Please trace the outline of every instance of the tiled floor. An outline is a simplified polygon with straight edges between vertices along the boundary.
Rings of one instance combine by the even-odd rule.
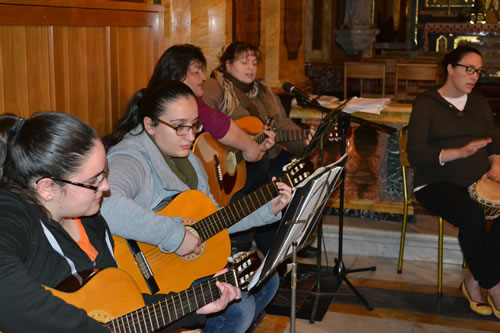
[[[402,274],[397,274],[397,259],[376,257],[364,255],[343,255],[343,261],[347,268],[360,268],[375,265],[377,271],[348,274],[348,278],[375,308],[369,312],[347,286],[343,284],[338,295],[333,300],[322,320],[310,323],[308,319],[297,319],[295,329],[297,333],[342,332],[483,332],[500,332],[500,321],[491,317],[483,318],[471,312],[466,301],[458,290],[458,286],[467,274],[467,270],[456,264],[444,264],[443,297],[436,296],[437,266],[434,262],[415,261],[405,260]],[[275,332],[290,332],[290,317],[267,314],[254,333]],[[380,222],[358,221],[354,219],[345,223],[349,225],[362,225],[367,228],[374,228],[380,230],[399,230],[400,224],[389,222]],[[409,227],[409,233],[436,233],[431,220],[422,219],[420,224]],[[456,230],[452,227],[448,227],[445,232],[451,237],[456,237]],[[328,262],[333,266],[337,253],[328,253]],[[300,260],[305,263],[314,263],[314,260]],[[281,291],[282,294],[287,295],[287,291]]]

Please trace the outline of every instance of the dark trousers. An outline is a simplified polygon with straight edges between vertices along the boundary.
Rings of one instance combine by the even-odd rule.
[[[474,277],[482,288],[489,289],[496,285],[500,280],[500,218],[495,219],[489,233],[486,229],[486,225],[483,211],[479,204],[471,198],[466,188],[449,183],[441,182],[431,183],[414,193],[419,203],[432,213],[440,216],[445,220],[458,227],[459,231],[458,239],[463,253],[470,270]]]
[[[283,174],[282,167],[290,162],[293,155],[286,151],[282,150],[276,158],[270,159],[266,153],[261,161],[253,163],[246,163],[247,169],[247,180],[243,189],[233,195],[231,199],[231,203],[249,194],[272,181],[272,177],[280,178]],[[269,250],[279,225],[277,222],[272,224],[237,233],[231,235],[231,247],[239,251],[244,251],[249,250],[254,239],[259,250],[266,254]]]

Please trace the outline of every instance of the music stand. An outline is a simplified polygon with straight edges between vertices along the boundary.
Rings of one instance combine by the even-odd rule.
[[[302,107],[312,108],[320,111],[326,116],[318,128],[322,131],[314,136],[310,144],[306,149],[302,157],[310,156],[320,149],[320,165],[322,162],[323,144],[326,139],[326,135],[334,122],[338,123],[341,133],[341,154],[345,155],[347,139],[346,130],[350,125],[350,121],[368,125],[374,128],[390,134],[396,132],[396,128],[382,124],[375,123],[343,112],[343,109],[350,99],[346,100],[333,110],[313,102],[309,99],[302,98],[297,104]],[[344,265],[342,257],[343,243],[344,192],[345,169],[341,174],[339,205],[339,237],[338,256],[335,260],[335,265],[333,271],[333,275],[337,277],[337,287],[339,288],[344,281],[365,305],[369,311],[373,310],[373,306],[363,297],[347,278],[347,274],[351,273],[367,271],[375,271],[377,267],[373,266],[364,268],[347,270]],[[313,308],[311,313],[310,322],[314,322],[320,294],[325,295],[329,293],[322,293],[320,286],[321,251],[322,229],[322,224],[320,224],[317,230],[318,236],[318,248],[317,263],[318,271],[316,289],[317,290]],[[317,137],[317,141],[313,140]]]
[[[298,185],[288,206],[283,216],[276,234],[273,241],[273,245],[268,252],[261,265],[252,279],[249,286],[250,289],[259,284],[276,270],[279,264],[292,255],[290,315],[291,321],[291,332],[295,332],[296,292],[296,252],[306,245],[307,239],[316,227],[323,214],[323,211],[330,196],[335,189],[341,173],[347,160],[347,155],[344,155],[340,160],[325,167],[320,167],[311,175]]]

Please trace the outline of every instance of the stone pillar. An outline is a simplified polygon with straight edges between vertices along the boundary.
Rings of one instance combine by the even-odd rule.
[[[342,47],[347,54],[354,55],[370,49],[375,40],[375,36],[379,33],[379,30],[374,28],[372,21],[373,1],[367,0],[346,0],[345,15],[343,27],[336,31],[337,35],[337,41]]]

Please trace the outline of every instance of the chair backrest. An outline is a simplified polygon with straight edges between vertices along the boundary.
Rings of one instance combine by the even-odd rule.
[[[386,68],[385,63],[381,62],[344,62],[344,99],[348,98],[347,97],[347,82],[348,78],[353,78],[360,79],[360,95],[363,95],[363,79],[378,79],[382,80],[382,97],[386,96],[385,95],[385,84]]]
[[[419,85],[416,84],[415,94],[411,95],[409,89],[409,82],[426,81],[431,84],[438,84],[438,64],[418,63],[405,63],[403,64],[397,64],[396,67],[395,82],[394,86],[395,92],[395,101],[411,101],[417,94],[422,92],[418,90]],[[399,81],[404,79],[405,83],[405,90],[402,98],[400,95],[399,92]]]
[[[410,162],[408,160],[407,146],[408,136],[408,126],[405,126],[400,130],[399,135],[399,144],[400,162],[402,167],[406,168],[410,168],[411,166]]]

